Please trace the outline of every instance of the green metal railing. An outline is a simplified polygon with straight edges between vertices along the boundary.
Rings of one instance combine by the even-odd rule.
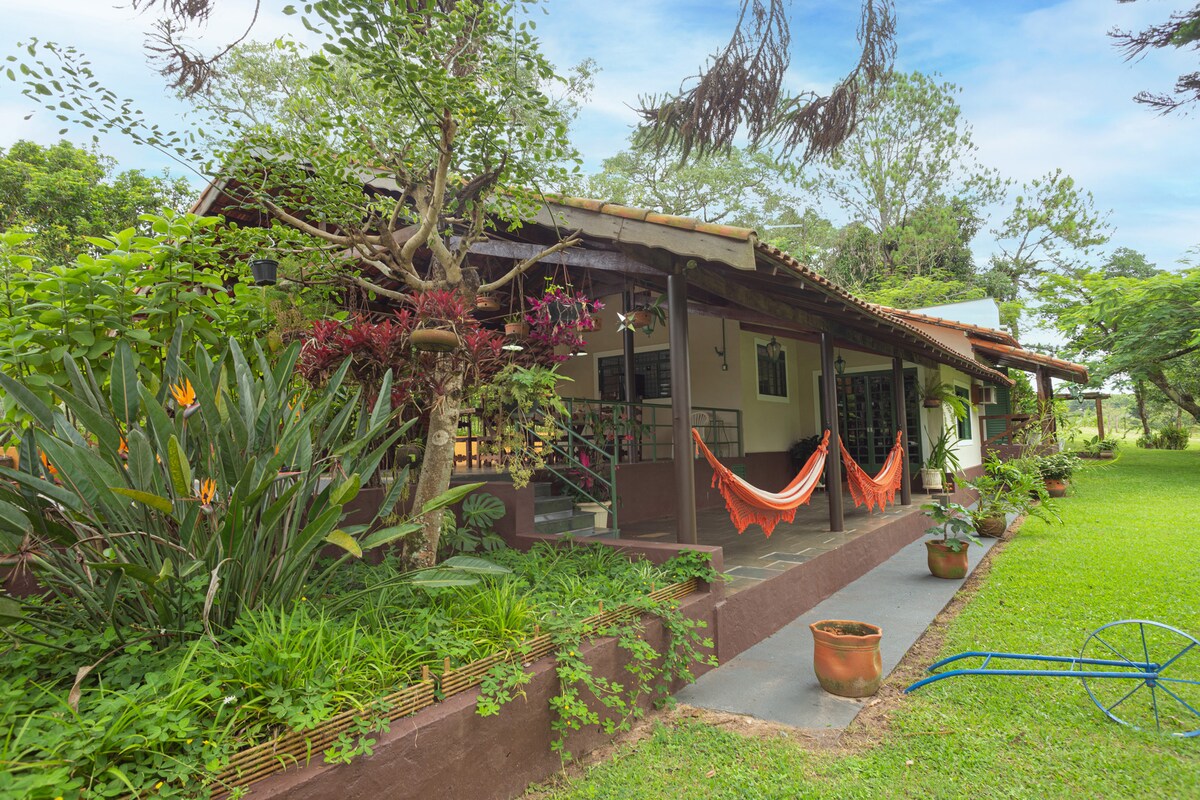
[[[563,398],[572,427],[593,441],[604,445],[606,451],[612,453],[619,463],[672,460],[675,454],[671,405],[664,403],[605,401],[581,398]],[[742,413],[739,409],[693,406],[690,422],[717,456],[739,457],[744,455]]]
[[[571,493],[608,509],[614,530],[620,526],[616,498],[617,465],[672,460],[675,454],[671,405],[663,403],[603,401],[583,398],[563,398],[566,415],[548,414],[520,423],[528,446],[540,452],[548,471],[565,484]],[[709,407],[693,407],[690,423],[718,457],[739,457],[744,455],[742,412],[736,409]],[[467,468],[475,467],[478,443],[490,436],[484,423],[488,416],[473,409],[465,412],[461,420],[459,441],[465,446],[465,459]],[[691,449],[690,439],[685,448]]]

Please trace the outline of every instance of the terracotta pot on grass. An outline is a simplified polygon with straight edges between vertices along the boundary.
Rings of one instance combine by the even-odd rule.
[[[1067,485],[1064,480],[1047,478],[1045,481],[1047,491],[1052,498],[1060,498],[1065,497]]]
[[[935,577],[947,579],[960,579],[965,577],[968,569],[968,542],[963,541],[957,553],[941,541],[930,540],[925,542],[927,547],[927,563],[930,571]]]
[[[822,620],[809,624],[814,640],[814,670],[823,689],[832,694],[845,697],[863,697],[872,695],[878,690],[882,677],[882,662],[880,652],[881,628],[872,624],[848,620]]]

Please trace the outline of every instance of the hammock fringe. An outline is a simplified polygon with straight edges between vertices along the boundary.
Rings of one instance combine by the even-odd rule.
[[[768,538],[780,522],[793,523],[797,507],[809,502],[823,472],[828,451],[829,431],[825,432],[821,443],[792,481],[779,493],[770,493],[757,488],[735,474],[718,460],[705,444],[698,431],[693,428],[692,433],[698,451],[703,454],[713,470],[712,486],[718,489],[725,500],[726,507],[740,535],[751,524],[759,524]]]
[[[865,504],[870,512],[877,506],[882,512],[888,503],[895,504],[895,493],[899,490],[903,475],[903,464],[904,450],[902,440],[902,432],[897,432],[894,446],[890,451],[880,472],[873,477],[866,473],[854,460],[843,443],[839,442],[843,462],[851,494],[856,506],[860,507]]]

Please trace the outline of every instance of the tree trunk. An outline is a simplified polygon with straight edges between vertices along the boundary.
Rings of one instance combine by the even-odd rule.
[[[1144,381],[1139,380],[1135,382],[1134,389],[1137,414],[1143,430],[1143,434],[1147,437],[1151,437],[1151,430],[1146,409],[1145,396],[1145,386]]]
[[[434,397],[430,415],[425,451],[414,499],[413,509],[418,510],[449,488],[455,453],[455,446],[462,399],[462,374],[449,368],[451,356],[442,354],[438,359],[436,385],[445,386],[445,392]],[[437,563],[437,553],[444,511],[438,510],[427,515],[421,520],[422,528],[421,545],[416,555],[416,567],[428,567]]]
[[[1155,368],[1146,377],[1157,387],[1175,404],[1183,411],[1188,412],[1195,420],[1200,421],[1200,405],[1196,401],[1195,397],[1189,393],[1178,389],[1172,386],[1163,372],[1160,368]]]

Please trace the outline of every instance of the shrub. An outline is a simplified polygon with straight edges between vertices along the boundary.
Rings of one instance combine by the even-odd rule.
[[[72,385],[53,389],[65,408],[49,406],[22,384],[0,374],[2,388],[35,422],[22,436],[20,471],[0,469],[0,548],[11,551],[22,539],[38,553],[34,569],[57,602],[26,605],[22,612],[79,630],[114,630],[122,643],[147,636],[159,644],[230,625],[247,610],[286,607],[304,591],[317,591],[338,564],[403,536],[419,527],[410,522],[367,533],[366,526],[339,528],[345,509],[404,426],[370,450],[367,445],[393,426],[389,392],[382,392],[371,406],[360,404],[358,391],[342,398],[343,365],[321,391],[297,388],[292,376],[299,349],[295,344],[272,366],[256,343],[254,368],[234,340],[215,362],[198,346],[190,365],[180,360],[180,331],[176,331],[157,394],[140,381],[128,345],[117,345],[109,390],[103,392],[86,360],[81,370],[68,355],[65,366]],[[318,554],[329,544],[341,549],[342,557],[316,570]],[[379,512],[392,509],[404,485],[406,473],[397,480]],[[439,499],[443,506],[466,493],[458,488]]]

